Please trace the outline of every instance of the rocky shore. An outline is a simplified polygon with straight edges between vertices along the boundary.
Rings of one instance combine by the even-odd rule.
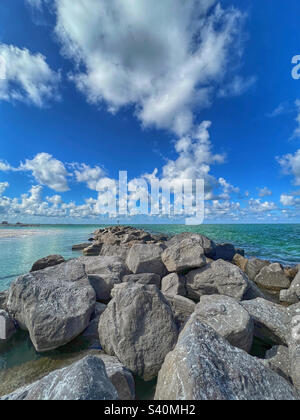
[[[0,385],[0,400],[78,400],[135,399],[140,381],[156,381],[154,400],[300,400],[300,266],[287,267],[259,259],[246,259],[244,251],[231,244],[217,244],[205,236],[194,233],[185,233],[169,237],[149,233],[132,227],[113,226],[95,231],[92,239],[84,244],[74,245],[73,249],[82,251],[83,256],[67,261],[59,255],[48,256],[34,263],[30,272],[15,280],[8,291],[0,293],[0,353],[11,344],[20,331],[29,337],[36,351],[48,358],[55,352],[82,339],[89,343],[86,349],[58,364],[49,363],[40,370],[37,361],[34,374],[21,376],[22,366],[16,367],[6,379],[6,387]],[[256,343],[263,343],[265,351],[259,357],[255,352]],[[17,376],[19,381],[10,382],[11,378]]]

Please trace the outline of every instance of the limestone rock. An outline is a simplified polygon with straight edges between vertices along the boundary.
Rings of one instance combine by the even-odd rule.
[[[86,248],[87,248],[91,245],[89,242],[87,243],[76,244],[72,246],[72,250],[77,251],[82,251]]]
[[[287,347],[283,346],[275,346],[266,352],[265,359],[261,361],[265,366],[274,371],[288,381],[292,383],[290,364],[289,351]]]
[[[267,266],[271,264],[270,263],[269,261],[261,260],[257,258],[253,258],[249,260],[248,261],[246,265],[246,273],[250,280],[254,281],[256,276],[257,276],[262,269]]]
[[[7,291],[3,291],[5,292],[0,292],[0,310],[6,310],[6,305],[8,297],[9,292]]]
[[[294,304],[300,301],[300,272],[298,272],[298,273],[292,282],[288,290],[282,290],[280,293],[280,299],[281,301],[289,303]]]
[[[196,241],[204,250],[205,255],[209,258],[214,258],[216,253],[216,244],[211,240],[205,236],[200,234],[194,233],[186,232],[174,236],[170,239],[168,240],[166,244],[168,247],[172,247],[173,245],[178,244],[182,241],[186,239],[193,240],[191,241]]]
[[[19,324],[21,328],[29,331],[30,337],[37,351],[40,352],[52,350],[64,345],[71,341],[83,332],[88,325],[95,306],[95,293],[88,280],[85,270],[84,265],[74,259],[56,266],[51,267],[21,276],[11,285],[7,305],[8,311]]]
[[[129,370],[125,366],[121,364],[119,360],[115,357],[107,355],[100,355],[100,359],[104,362],[106,371],[109,379],[113,385],[116,389],[120,400],[135,400],[135,384],[133,376]]]
[[[206,265],[206,259],[203,248],[198,241],[190,239],[185,239],[180,242],[168,247],[162,254],[162,260],[166,267],[169,272],[177,272],[179,273],[196,268],[200,268]]]
[[[252,357],[245,352],[232,346],[209,326],[200,322],[199,315],[195,312],[190,318],[181,334],[174,350],[167,355],[158,376],[158,381],[156,389],[155,400],[280,400],[298,400],[298,395],[289,383],[274,372],[268,369],[257,359]]]
[[[147,285],[156,285],[159,289],[161,285],[161,278],[159,275],[152,273],[142,273],[140,274],[133,274],[124,276],[122,280],[125,283],[137,283]]]
[[[286,276],[282,267],[279,263],[275,263],[264,267],[255,278],[255,283],[259,286],[264,289],[275,291],[280,291],[280,290],[289,288],[290,284],[290,281],[287,276]]]
[[[221,336],[227,340],[232,345],[248,352],[251,350],[253,340],[254,324],[252,319],[246,310],[234,299],[228,296],[216,295],[209,296],[202,296],[200,302],[196,306],[195,310],[199,316],[199,319],[210,326]]]
[[[179,275],[176,273],[172,273],[163,278],[161,284],[161,289],[162,293],[169,295],[175,296],[176,295],[186,296],[186,286],[185,288],[186,281],[184,276]]]
[[[132,246],[126,260],[126,263],[130,271],[131,271],[135,274],[146,273],[154,273],[159,275],[162,277],[167,274],[166,268],[162,261],[161,257],[164,250],[163,246],[152,244],[146,245],[142,244],[138,244]]]
[[[165,297],[169,303],[172,309],[175,319],[175,321],[179,331],[181,331],[184,327],[186,323],[191,315],[195,310],[196,304],[191,300],[185,297],[178,295],[169,295],[165,294]]]
[[[30,385],[17,390],[11,394],[1,398],[0,400],[118,400],[118,394],[116,389],[108,378],[103,360],[95,356],[88,356],[83,359],[65,368],[53,372],[42,379]]]
[[[99,256],[102,248],[102,244],[95,242],[88,246],[87,248],[83,249],[83,254],[86,256]]]
[[[58,265],[66,261],[65,260],[61,255],[51,255],[40,259],[34,263],[30,271],[33,272],[44,269],[50,267]]]
[[[110,355],[115,356],[133,373],[147,380],[153,379],[157,374],[162,364],[167,353],[174,348],[177,338],[177,329],[172,311],[168,303],[156,286],[151,286],[129,283],[114,286],[113,294],[113,298],[100,318],[99,327],[99,332],[100,342],[105,352]]]
[[[3,310],[0,310],[0,340],[8,340],[14,335],[16,331],[16,327],[13,320],[7,312]]]
[[[233,258],[232,262],[237,266],[243,271],[245,272],[246,271],[246,267],[248,260],[248,259],[244,257],[239,254],[235,254],[235,256]]]

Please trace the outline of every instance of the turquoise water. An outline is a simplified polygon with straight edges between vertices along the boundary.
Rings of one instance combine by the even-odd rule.
[[[60,254],[67,258],[73,258],[79,256],[82,252],[75,252],[71,249],[74,244],[86,241],[100,225],[44,225],[36,228],[14,228],[18,234],[8,238],[2,238],[1,233],[13,229],[11,228],[0,227],[0,284],[0,291],[5,290],[16,277],[29,271],[33,263],[38,259],[51,254]],[[254,256],[273,261],[278,261],[284,264],[291,264],[300,263],[300,225],[289,225],[285,224],[275,225],[261,225],[204,225],[196,226],[174,225],[135,225],[138,227],[153,232],[166,234],[170,235],[186,231],[202,233],[218,242],[229,242],[238,247],[244,248],[247,256]]]

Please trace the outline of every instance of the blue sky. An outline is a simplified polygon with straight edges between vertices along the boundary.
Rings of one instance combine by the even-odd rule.
[[[204,178],[206,198],[206,223],[256,223],[300,222],[300,101],[300,81],[292,78],[292,57],[300,54],[299,35],[300,2],[290,0],[288,5],[276,0],[225,1],[203,0],[168,0],[154,7],[150,0],[131,0],[131,7],[122,0],[78,0],[75,8],[72,0],[10,0],[9,5],[0,4],[0,58],[5,61],[5,79],[0,80],[0,219],[15,221],[62,223],[72,222],[81,223],[110,221],[103,209],[105,181],[114,183],[120,170],[128,170],[131,216],[124,221],[138,222],[155,221],[138,214],[138,195],[134,188],[138,179],[147,180],[156,178],[164,182],[175,182],[184,178]],[[159,222],[177,222],[181,219],[164,217],[154,219]]]

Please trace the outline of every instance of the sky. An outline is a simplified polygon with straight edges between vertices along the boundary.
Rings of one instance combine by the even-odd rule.
[[[290,0],[288,4],[278,0],[188,0],[166,0],[159,2],[143,0],[7,0],[0,4],[0,220],[40,223],[107,223],[117,221],[135,223],[181,223],[186,215],[163,214],[152,216],[143,214],[142,200],[148,200],[151,182],[176,186],[186,179],[203,179],[205,187],[205,223],[300,223],[300,81],[297,77],[297,57],[300,53],[299,19],[300,1]],[[114,216],[109,210],[118,192],[119,171],[128,171],[128,215]]]

